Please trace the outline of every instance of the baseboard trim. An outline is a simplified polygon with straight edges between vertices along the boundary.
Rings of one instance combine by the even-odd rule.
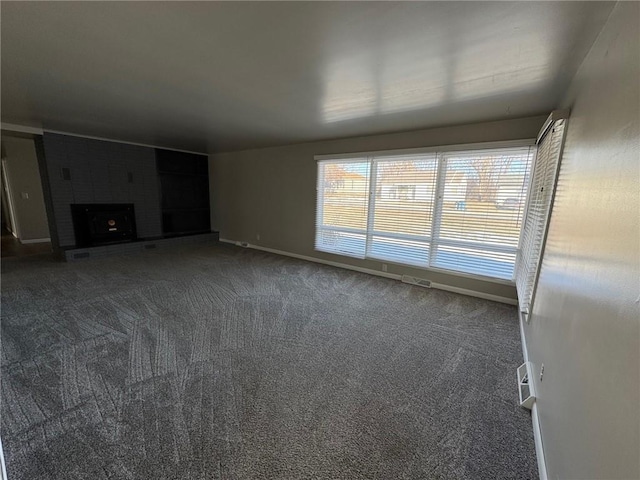
[[[369,274],[392,279],[400,280],[401,275],[378,271],[361,267],[326,260],[294,253],[279,250],[252,244],[245,244],[241,242],[221,238],[220,242],[232,244],[236,246],[240,246],[245,248],[249,248],[298,259],[327,265],[356,271]]]
[[[403,275],[390,273],[356,266],[322,259],[266,247],[233,240],[220,238],[220,242],[226,243],[276,254],[312,262],[360,272],[391,279],[400,280]],[[512,305],[516,305],[517,301],[514,299],[472,290],[432,282],[430,287],[437,289],[498,302]]]
[[[467,289],[452,286],[444,284],[437,283],[431,282],[431,288],[436,288],[442,290],[474,297],[494,301],[511,305],[517,305],[517,301],[510,298]]]
[[[537,400],[533,405],[531,411],[533,432],[539,475],[540,480],[548,480],[547,470],[542,438],[541,428],[539,418]],[[529,362],[529,358],[524,329],[524,324],[525,320],[521,312],[519,312],[519,320],[523,357],[525,362]]]
[[[544,453],[539,419],[537,402],[534,402],[531,412],[535,446],[540,480],[548,480],[548,478]]]
[[[39,238],[41,239],[36,239],[20,240],[20,243],[23,244],[27,244],[44,243],[49,242],[52,240],[49,238]]]

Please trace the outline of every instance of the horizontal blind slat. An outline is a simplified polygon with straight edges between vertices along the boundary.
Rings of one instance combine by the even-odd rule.
[[[551,211],[553,195],[564,134],[564,120],[557,120],[540,142],[538,146],[530,190],[527,216],[523,229],[521,250],[518,259],[516,273],[516,286],[521,309],[526,312],[530,311],[540,265],[545,235]]]
[[[419,155],[397,155],[374,158],[375,182],[372,194],[372,225],[367,254],[371,258],[424,267],[428,265],[433,209],[437,171],[436,154],[423,154]]]
[[[493,276],[505,279],[513,278],[516,252],[520,239],[531,160],[530,148],[490,151],[448,152],[442,156],[445,172],[439,235],[435,243],[437,250],[433,262],[434,266]],[[446,241],[456,241],[460,246],[446,246]],[[502,247],[503,253],[495,253],[495,247]]]
[[[316,215],[316,234],[315,249],[322,251],[364,258],[365,251],[369,193],[369,174],[370,162],[366,159],[359,158],[331,161],[322,161],[318,163],[318,203]]]

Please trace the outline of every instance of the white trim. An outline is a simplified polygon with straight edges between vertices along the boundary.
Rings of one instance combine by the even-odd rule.
[[[320,168],[318,164],[317,171],[316,200],[316,230],[322,223],[324,208],[324,185],[325,181],[324,168]]]
[[[540,130],[536,139],[536,144],[538,144],[546,134],[556,120],[563,119],[568,119],[570,115],[570,109],[563,109],[559,110],[555,110],[550,113],[545,122]]]
[[[313,262],[360,272],[396,280],[401,280],[402,275],[365,268],[356,266],[293,253],[238,241],[220,238],[220,242],[226,243],[276,254]],[[515,299],[476,291],[432,282],[430,287],[442,290],[512,305],[516,305],[517,301]]]
[[[545,455],[543,446],[541,428],[539,418],[537,401],[533,403],[531,411],[532,423],[534,439],[539,476],[540,480],[548,480],[548,476],[547,471]],[[519,310],[519,320],[523,357],[525,362],[529,362],[528,348],[527,348],[525,332],[525,319],[522,313]]]
[[[15,207],[12,189],[12,187],[9,181],[8,165],[7,158],[1,160],[3,180],[5,190],[9,216],[10,216],[10,222],[11,226],[10,231],[15,238],[19,238],[20,234],[20,223],[15,211]]]
[[[0,439],[0,480],[8,480],[8,477],[6,471],[6,467],[3,450],[1,438]]]
[[[426,153],[485,149],[493,149],[513,147],[528,147],[533,146],[537,143],[535,137],[527,139],[504,141],[449,145],[445,145],[426,147],[404,149],[382,150],[376,151],[330,154],[314,155],[314,160],[319,161],[336,160],[345,159],[345,160],[358,158],[359,159],[370,157],[393,155],[408,155]]]
[[[332,232],[330,231],[346,233],[361,234],[366,234],[366,230],[357,228],[349,227],[343,227],[337,226],[339,227],[330,226],[318,225],[317,228],[318,230],[327,231]]]
[[[163,146],[128,141],[109,138],[75,133],[66,131],[53,130],[7,123],[1,123],[1,129],[3,130],[40,135],[47,133],[51,133],[98,140],[147,147],[200,155],[210,155],[206,152],[199,152],[174,148]]]
[[[41,238],[37,239],[34,239],[20,240],[20,243],[23,244],[27,244],[44,243],[49,242],[52,240],[49,238]]]
[[[42,128],[21,125],[2,122],[0,125],[1,130],[7,130],[5,131],[24,133],[38,135],[44,134]]]
[[[389,264],[405,267],[421,269],[426,269],[430,272],[440,273],[457,277],[462,277],[474,280],[482,281],[484,282],[515,287],[515,284],[513,280],[509,280],[493,277],[485,276],[478,274],[474,274],[451,270],[433,266],[426,267],[425,265],[410,264],[382,258],[377,258],[372,256],[367,259],[378,261]],[[515,299],[510,299],[509,304],[515,304]]]
[[[433,239],[439,238],[441,226],[443,201],[445,187],[447,164],[445,159],[439,152],[436,156],[436,179],[432,211],[432,218],[430,234],[430,239],[428,264],[433,265],[437,257],[437,253],[440,242]]]
[[[536,139],[536,145],[540,143],[550,129],[553,123],[553,114],[550,114],[547,118],[540,131]]]
[[[512,305],[517,305],[517,300],[507,297],[491,294],[463,288],[432,282],[430,287],[442,290],[474,297],[498,302],[507,304]]]
[[[525,340],[524,326],[523,321],[525,320],[523,316],[523,312],[518,309],[519,311],[518,316],[519,314],[519,318],[520,332],[521,340],[523,355],[524,362],[528,362],[529,360],[528,349]]]
[[[314,160],[315,158],[319,164],[328,163],[338,163],[342,164],[359,163],[370,163],[371,159],[365,156],[360,156],[357,154],[345,154],[343,155],[326,155],[314,156]],[[316,158],[318,157],[327,157],[325,158]]]
[[[232,240],[219,238],[220,243],[221,242],[258,250],[303,260],[352,270],[360,272],[397,280],[400,280],[401,275],[378,271],[361,267],[321,259],[274,249]]]
[[[537,402],[534,402],[531,410],[534,439],[539,475],[540,480],[548,480],[545,457],[543,447],[541,429],[539,419]]]

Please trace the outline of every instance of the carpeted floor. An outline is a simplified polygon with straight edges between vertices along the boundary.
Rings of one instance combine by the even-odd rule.
[[[449,293],[409,286],[400,282],[245,249],[219,245],[73,263],[58,263],[41,256],[2,261],[2,432],[9,480],[70,479],[465,479],[537,478],[530,413],[517,406],[516,369],[522,358],[515,307]]]

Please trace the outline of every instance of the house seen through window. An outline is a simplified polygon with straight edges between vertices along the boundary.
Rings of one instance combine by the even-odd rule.
[[[534,147],[517,147],[438,151],[418,153],[373,154],[350,158],[323,158],[318,163],[318,184],[316,234],[316,250],[337,254],[388,261],[412,266],[435,268],[509,280],[513,278],[525,206]]]

